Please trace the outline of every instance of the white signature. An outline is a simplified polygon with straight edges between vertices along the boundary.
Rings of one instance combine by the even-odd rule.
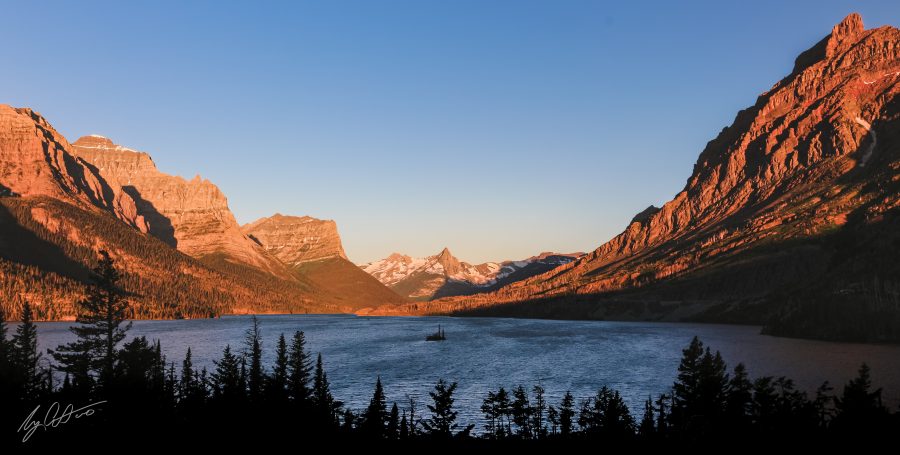
[[[96,411],[93,407],[107,402],[106,400],[92,403],[77,409],[70,403],[63,409],[58,402],[54,402],[47,410],[42,421],[34,420],[35,415],[39,410],[41,406],[39,405],[28,415],[19,428],[17,432],[25,432],[22,442],[27,442],[38,428],[48,429],[57,427],[68,422],[73,418],[77,419],[83,417],[93,415]]]

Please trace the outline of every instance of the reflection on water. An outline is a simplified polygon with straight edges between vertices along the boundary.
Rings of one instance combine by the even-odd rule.
[[[403,407],[408,394],[416,397],[422,414],[428,393],[438,378],[459,382],[458,397],[461,418],[472,423],[478,422],[480,404],[487,391],[503,386],[543,384],[550,403],[556,404],[567,389],[579,398],[591,395],[604,384],[621,391],[633,412],[638,415],[647,396],[667,391],[674,379],[681,352],[695,334],[713,350],[720,350],[730,366],[743,361],[752,375],[783,375],[794,379],[800,387],[813,392],[826,379],[839,387],[854,375],[863,360],[872,367],[874,384],[884,387],[886,403],[895,408],[900,402],[900,346],[831,343],[762,336],[757,327],[674,323],[533,320],[488,318],[400,317],[369,318],[344,315],[281,315],[260,317],[267,363],[272,361],[278,335],[283,332],[289,337],[295,330],[304,330],[312,352],[322,352],[334,395],[357,410],[367,406],[377,374],[381,376],[388,399]],[[160,339],[167,359],[178,367],[190,345],[195,366],[213,368],[212,361],[219,358],[225,345],[240,346],[250,317],[237,316],[206,320],[136,321],[129,335]],[[67,329],[69,322],[39,323],[40,349],[52,348],[73,338]],[[425,342],[425,336],[434,332],[439,324],[446,330],[447,342]]]

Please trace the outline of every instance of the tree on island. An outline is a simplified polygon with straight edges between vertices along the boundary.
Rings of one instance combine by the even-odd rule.
[[[76,304],[77,315],[76,322],[80,325],[70,327],[70,331],[75,334],[76,340],[49,352],[60,365],[62,370],[71,376],[74,388],[80,390],[89,390],[93,385],[96,377],[102,386],[107,387],[112,383],[115,369],[116,347],[126,336],[126,332],[131,328],[131,323],[125,321],[129,308],[124,291],[119,284],[121,276],[109,254],[101,249],[99,262],[91,276],[92,286],[90,286],[87,297]]]

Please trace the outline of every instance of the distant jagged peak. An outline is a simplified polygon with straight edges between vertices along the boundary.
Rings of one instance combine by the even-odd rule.
[[[865,30],[863,19],[859,13],[854,12],[845,17],[844,19],[833,27],[831,35],[829,37],[830,42],[839,43],[856,37],[857,35]]]
[[[474,265],[460,260],[446,247],[436,254],[422,258],[415,258],[399,253],[393,253],[384,259],[360,265],[362,269],[388,286],[398,286],[411,280],[421,280],[428,277],[410,297],[414,297],[428,294],[428,290],[433,291],[436,283],[454,282],[477,288],[485,288],[494,285],[522,269],[541,262],[541,267],[562,265],[581,257],[584,253],[564,253],[546,252],[521,260],[510,260],[499,262],[487,262]]]

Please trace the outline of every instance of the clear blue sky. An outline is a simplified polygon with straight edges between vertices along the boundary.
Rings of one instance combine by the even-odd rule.
[[[522,258],[544,251],[592,250],[622,230],[634,214],[651,204],[660,205],[681,190],[701,149],[735,114],[790,71],[795,56],[830,32],[831,27],[851,11],[861,12],[868,27],[900,24],[900,1],[741,2],[455,1],[326,1],[316,2],[1,2],[4,42],[0,49],[0,102],[37,109],[71,140],[93,132],[151,154],[162,171],[190,177],[198,173],[220,185],[241,224],[276,212],[336,219],[350,259],[364,263],[396,251],[418,256],[434,254],[447,245],[459,258],[472,262]]]

